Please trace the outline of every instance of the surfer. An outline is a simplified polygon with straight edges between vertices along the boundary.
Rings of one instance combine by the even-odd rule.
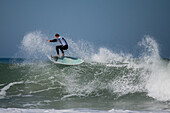
[[[61,45],[57,46],[56,47],[57,54],[56,57],[59,57],[59,48],[61,50],[62,54],[63,57],[64,55],[64,51],[62,50],[67,50],[68,49],[68,45],[65,39],[62,37],[57,33],[56,32],[55,37],[57,39],[49,40],[46,41],[50,42],[55,42],[59,41]]]

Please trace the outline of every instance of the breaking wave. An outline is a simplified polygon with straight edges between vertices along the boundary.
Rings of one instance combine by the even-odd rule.
[[[122,53],[116,53],[109,49],[100,47],[97,51],[94,51],[94,46],[86,41],[74,41],[68,37],[64,37],[68,40],[69,46],[69,50],[65,53],[69,56],[79,57],[85,60],[85,63],[75,66],[69,66],[57,65],[52,63],[47,59],[47,55],[52,55],[56,54],[55,49],[56,44],[46,42],[47,36],[46,36],[40,32],[31,32],[24,36],[23,40],[22,40],[19,53],[17,53],[16,57],[20,57],[26,58],[23,63],[15,64],[4,64],[5,68],[10,65],[9,71],[15,71],[14,75],[17,77],[13,80],[15,81],[10,80],[9,83],[0,83],[1,92],[0,93],[0,97],[1,99],[13,97],[20,97],[23,102],[21,107],[34,106],[36,102],[36,106],[40,106],[52,104],[64,101],[70,98],[92,98],[101,97],[110,100],[118,100],[125,96],[133,94],[137,96],[144,95],[144,98],[147,102],[148,98],[157,100],[162,101],[170,101],[170,66],[169,61],[164,60],[160,57],[159,52],[159,47],[157,43],[153,38],[149,36],[145,36],[138,44],[141,49],[140,57],[136,58],[132,54]],[[25,98],[30,99],[35,101],[24,101]],[[34,61],[30,63],[30,59]],[[35,62],[37,60],[40,62]]]
[[[88,64],[85,63],[83,67],[79,66],[74,69],[76,67],[70,67],[67,69],[73,73],[66,72],[65,70],[63,76],[65,77],[64,80],[67,81],[67,85],[65,85],[68,93],[74,94],[72,93],[85,94],[90,94],[93,92],[100,90],[105,90],[105,89],[114,94],[114,93],[125,94],[139,92],[147,92],[147,95],[151,97],[156,99],[165,101],[170,100],[170,78],[169,74],[170,72],[169,68],[169,63],[162,60],[159,54],[159,48],[157,42],[153,38],[149,36],[145,36],[138,44],[141,49],[140,58],[134,58],[132,54],[126,54],[122,52],[120,53],[116,53],[106,48],[99,48],[97,52],[94,50],[94,46],[88,42],[80,40],[75,42],[70,37],[66,37],[69,43],[69,49],[66,54],[70,56],[79,57],[85,60]],[[51,43],[50,44],[46,42],[47,36],[46,36],[40,32],[31,32],[24,36],[21,47],[22,55],[27,58],[30,57],[36,59],[40,59],[47,58],[47,55],[55,54],[55,48],[56,42],[55,44]],[[56,70],[48,72],[53,74]],[[97,62],[99,64],[93,64]]]

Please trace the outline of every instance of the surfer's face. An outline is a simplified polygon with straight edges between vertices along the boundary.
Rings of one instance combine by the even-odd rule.
[[[59,38],[59,36],[54,36],[57,38]]]

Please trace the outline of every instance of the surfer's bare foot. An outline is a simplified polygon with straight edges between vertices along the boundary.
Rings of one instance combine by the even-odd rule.
[[[62,56],[64,56],[64,53],[62,53]]]
[[[56,57],[59,57],[59,55],[56,55]]]

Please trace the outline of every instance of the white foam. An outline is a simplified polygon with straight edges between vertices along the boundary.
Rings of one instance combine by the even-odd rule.
[[[57,87],[50,87],[50,88],[39,90],[35,91],[31,91],[30,94],[38,93],[51,90],[59,88]]]
[[[120,110],[112,109],[107,112],[112,113],[169,113],[169,111],[139,111],[125,110]]]
[[[22,84],[24,82],[22,81],[18,82],[14,82],[10,83],[1,89],[0,95],[0,99],[4,98],[6,96],[6,92],[10,87],[15,85],[18,84]]]
[[[151,69],[152,71],[149,77],[148,76],[148,80],[146,84],[146,88],[148,91],[148,96],[150,96],[156,99],[164,101],[170,100],[170,67],[168,66],[164,66],[163,63],[159,62],[160,63],[155,63],[152,67]]]
[[[99,110],[83,109],[65,109],[61,110],[51,109],[29,109],[13,108],[5,108],[7,109],[3,108],[0,108],[0,113],[170,113],[167,111],[140,111],[124,110],[116,110],[114,109],[106,111],[107,110]]]
[[[106,112],[107,113],[107,111],[94,110],[86,109],[65,109],[61,110],[49,109],[27,109],[15,108],[11,108],[3,109],[5,108],[0,108],[0,112],[3,113],[105,113]]]
[[[78,96],[78,97],[82,96],[86,96],[83,94],[68,94],[70,95],[66,95],[61,98],[61,100],[62,100],[66,98]]]

